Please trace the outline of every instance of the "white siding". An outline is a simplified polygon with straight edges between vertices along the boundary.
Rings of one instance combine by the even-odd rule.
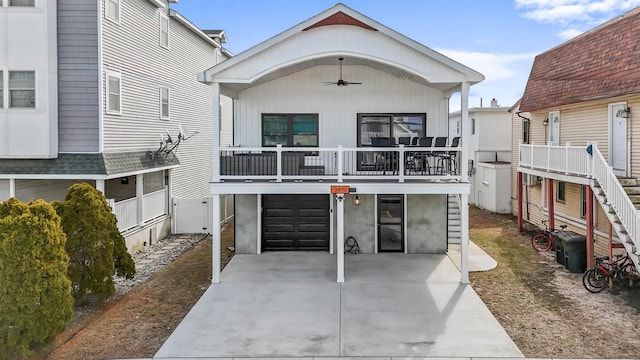
[[[362,85],[351,85],[347,87],[338,87],[334,85],[324,85],[324,81],[336,81],[339,75],[337,66],[316,66],[304,71],[248,89],[240,94],[235,108],[234,143],[240,146],[261,146],[261,113],[319,113],[319,146],[328,147],[340,145],[355,146],[357,133],[357,113],[427,113],[427,136],[447,136],[447,122],[446,103],[443,93],[408,80],[401,80],[382,72],[363,66],[349,66],[344,68],[343,78],[349,81],[362,82]]]
[[[178,124],[182,124],[189,134],[198,131],[196,135],[179,145],[176,152],[182,166],[172,171],[172,181],[173,197],[196,198],[209,196],[209,182],[212,176],[212,122],[214,107],[211,92],[208,86],[197,81],[197,74],[214,65],[216,60],[216,48],[193,33],[174,18],[170,18],[170,42],[169,49],[159,46],[159,28],[160,14],[167,14],[168,9],[158,8],[145,1],[124,1],[122,5],[121,21],[119,25],[108,20],[102,19],[104,38],[104,67],[122,72],[122,115],[104,115],[104,152],[144,150],[154,150],[158,148],[160,135],[169,131],[175,142],[178,132]],[[159,87],[170,88],[170,120],[160,119],[159,96]]]

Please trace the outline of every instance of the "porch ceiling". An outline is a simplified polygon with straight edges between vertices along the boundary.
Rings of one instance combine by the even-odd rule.
[[[300,72],[316,66],[331,65],[339,67],[338,57],[344,57],[343,66],[351,66],[356,65],[369,67],[375,70],[383,72],[400,79],[413,81],[422,85],[431,87],[439,90],[445,92],[453,89],[459,87],[460,83],[431,83],[422,77],[408,71],[380,62],[366,58],[350,56],[341,56],[333,55],[319,57],[310,59],[285,66],[261,76],[251,83],[239,82],[222,82],[221,86],[237,93],[251,87],[255,86]]]

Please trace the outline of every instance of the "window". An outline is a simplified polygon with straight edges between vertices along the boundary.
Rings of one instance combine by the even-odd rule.
[[[4,78],[3,74],[4,74],[1,70],[0,73],[0,108],[4,108]]]
[[[120,21],[120,0],[106,0],[105,9],[105,14],[106,18],[116,22],[119,23]]]
[[[426,114],[358,114],[357,122],[358,130],[358,146],[372,146],[371,139],[378,137],[393,137],[399,144],[399,138],[404,137],[424,137],[426,130]]]
[[[587,206],[586,207],[587,200],[587,196],[586,185],[581,185],[581,198],[580,217],[582,218],[586,218]]]
[[[566,183],[558,180],[557,184],[556,189],[557,187],[556,194],[556,201],[564,203],[566,198]]]
[[[318,114],[262,114],[262,146],[274,146],[279,145],[293,147],[318,147]]]
[[[107,72],[107,95],[106,100],[107,104],[106,109],[107,113],[114,114],[121,114],[121,76],[120,72],[109,70]]]
[[[9,0],[9,6],[31,6],[31,7],[35,6],[35,0]]]
[[[170,47],[169,46],[169,18],[163,15],[160,15],[160,46],[166,48]]]
[[[163,119],[169,119],[170,115],[169,100],[170,93],[168,88],[162,87],[160,89],[160,117]]]
[[[35,108],[35,71],[9,71],[9,107],[18,108]]]
[[[522,125],[522,142],[525,144],[529,144],[530,132],[530,121],[528,120],[523,120]]]

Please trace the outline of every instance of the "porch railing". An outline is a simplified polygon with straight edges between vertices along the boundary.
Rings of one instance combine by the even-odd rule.
[[[589,176],[590,172],[590,162],[585,147],[570,146],[570,144],[563,146],[540,145],[520,144],[520,165],[547,171],[551,171],[571,175]]]
[[[393,180],[398,181],[428,179],[460,179],[460,148],[444,147],[416,147],[400,145],[396,147],[369,147],[347,148],[340,146],[333,148],[286,148],[282,147],[228,148],[222,150],[220,160],[220,179],[225,180],[264,180],[280,182],[285,180],[308,179],[318,179],[342,182],[348,180]]]
[[[138,198],[136,197],[116,202],[109,198],[109,202],[113,212],[116,215],[118,228],[121,232],[135,227],[139,224],[164,215],[168,213],[168,189],[164,189],[143,195],[142,202],[142,218],[138,220]]]

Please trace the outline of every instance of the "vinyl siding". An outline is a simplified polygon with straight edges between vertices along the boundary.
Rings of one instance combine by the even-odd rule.
[[[261,146],[261,113],[319,113],[319,143],[322,148],[340,145],[355,146],[357,138],[357,113],[427,113],[427,136],[448,136],[448,120],[443,93],[408,80],[403,80],[365,66],[349,66],[344,69],[344,79],[361,82],[366,85],[351,85],[347,87],[327,86],[322,82],[335,81],[338,75],[336,66],[316,66],[306,70],[250,88],[240,93],[239,98],[235,105],[234,144],[241,146]]]
[[[174,19],[170,18],[169,50],[159,45],[159,30],[160,14],[168,15],[168,9],[157,8],[146,1],[122,2],[120,25],[103,18],[104,47],[103,54],[104,68],[121,72],[122,115],[104,114],[104,152],[158,150],[160,136],[168,131],[176,142],[179,124],[183,124],[189,134],[198,131],[196,135],[178,145],[177,155],[181,163],[180,167],[172,171],[172,182],[173,196],[184,198],[198,198],[208,196],[212,172],[211,146],[212,142],[212,123],[214,107],[210,87],[197,81],[197,74],[216,64],[216,49]],[[170,88],[170,120],[160,119],[159,87]]]
[[[58,74],[59,144],[60,152],[99,152],[99,102],[98,13],[98,5],[96,0],[58,0]]]
[[[9,198],[10,190],[10,181],[7,179],[0,179],[0,202]]]
[[[45,201],[64,200],[68,191],[68,188],[75,183],[81,182],[83,180],[16,180],[16,197],[23,202],[28,202],[43,198]],[[90,181],[91,185],[95,185],[94,181]]]

